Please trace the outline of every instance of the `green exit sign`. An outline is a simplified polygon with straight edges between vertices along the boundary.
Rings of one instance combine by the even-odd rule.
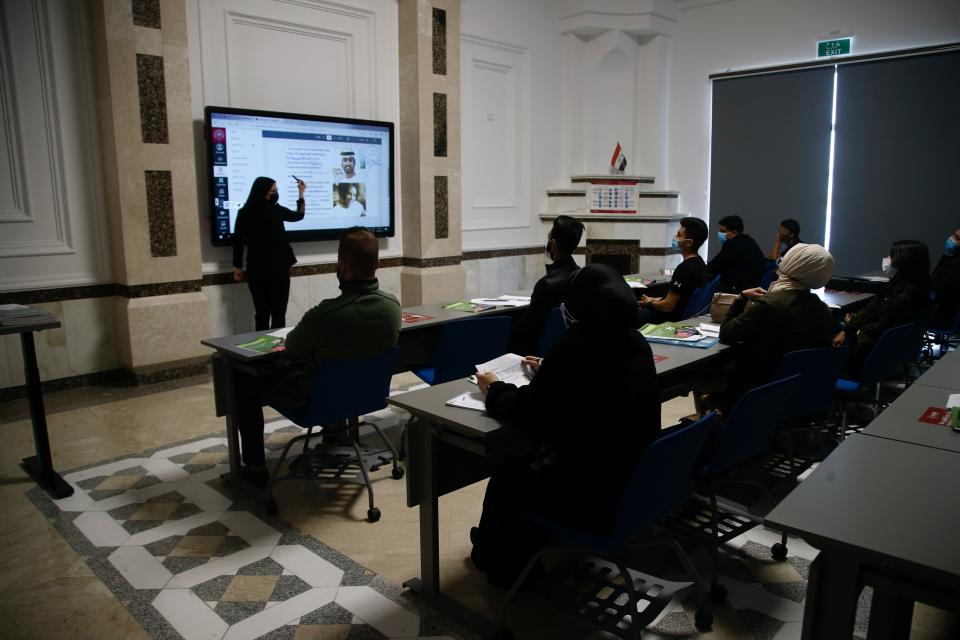
[[[818,57],[829,57],[850,54],[852,37],[845,37],[818,41],[817,54]]]

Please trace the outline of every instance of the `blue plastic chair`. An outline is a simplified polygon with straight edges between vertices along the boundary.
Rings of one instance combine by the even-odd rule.
[[[507,353],[512,320],[506,316],[488,316],[464,319],[445,323],[441,328],[432,366],[413,369],[413,373],[430,385],[434,385],[465,377],[476,373],[476,365],[483,363]]]
[[[702,287],[695,290],[691,296],[684,311],[683,320],[703,314],[709,307],[711,303],[713,295],[720,281],[719,275]]]
[[[777,276],[776,268],[766,271],[762,277],[759,286],[764,289],[768,289],[773,281]]]
[[[597,555],[611,560],[625,579],[623,587],[629,599],[623,610],[632,613],[631,634],[639,639],[642,625],[637,623],[641,617],[651,622],[659,614],[652,606],[637,614],[638,603],[642,595],[636,592],[628,570],[618,559],[626,550],[646,546],[666,546],[672,549],[700,589],[702,597],[706,594],[706,586],[681,546],[674,540],[666,538],[638,543],[637,538],[685,503],[691,494],[694,467],[713,429],[717,414],[711,413],[692,424],[677,428],[655,440],[644,451],[619,501],[613,533],[603,534],[575,529],[534,514],[526,514],[528,519],[549,532],[553,537],[550,545],[536,554],[530,560],[503,600],[498,612],[498,620],[502,628],[508,605],[531,571],[545,553],[561,548],[572,553]],[[712,615],[702,606],[696,615],[697,628],[706,631],[712,626]]]
[[[380,511],[374,504],[373,490],[367,469],[377,471],[383,464],[392,463],[394,479],[402,478],[405,470],[398,466],[396,450],[376,423],[359,422],[358,417],[383,409],[387,406],[386,399],[389,395],[391,380],[400,348],[393,347],[366,358],[351,360],[326,360],[316,369],[312,390],[306,405],[293,409],[281,406],[273,407],[297,426],[308,429],[306,433],[292,438],[285,446],[268,482],[267,493],[270,498],[267,509],[275,513],[276,505],[272,497],[272,485],[294,442],[304,440],[304,456],[308,455],[309,440],[315,427],[322,426],[325,436],[329,430],[342,444],[352,448],[352,456],[334,450],[317,454],[313,466],[323,468],[327,467],[325,458],[333,458],[340,477],[348,466],[355,464],[359,468],[369,498],[368,521],[375,522],[380,518]],[[386,445],[385,449],[363,452],[357,441],[351,438],[349,432],[358,428],[362,424],[370,424]]]
[[[794,395],[780,411],[782,418],[793,418],[824,415],[828,413],[833,403],[837,381],[849,361],[851,349],[848,345],[837,348],[827,347],[796,350],[783,355],[771,376],[771,380],[778,380],[796,375],[800,375]]]
[[[545,356],[555,343],[563,334],[567,330],[563,321],[560,306],[552,309],[548,315],[541,334],[538,345],[537,355],[542,357]]]
[[[799,374],[790,377],[776,380],[752,389],[743,395],[717,430],[705,462],[697,472],[695,478],[706,491],[711,511],[711,558],[712,562],[711,595],[715,601],[722,601],[726,596],[726,589],[717,582],[719,547],[725,540],[720,524],[720,512],[715,485],[742,463],[755,459],[772,448],[776,440],[782,408],[788,405],[800,380]],[[786,535],[782,536],[781,542],[774,545],[772,551],[774,559],[781,560],[787,557]],[[750,513],[725,505],[723,509],[759,524],[762,520]],[[737,535],[745,529],[728,532],[727,538]],[[772,494],[764,485],[760,485],[773,498]]]
[[[915,323],[907,323],[887,329],[876,342],[861,367],[858,379],[839,378],[836,382],[837,397],[841,404],[841,425],[840,438],[844,439],[847,429],[848,407],[852,402],[861,400],[865,393],[872,390],[874,396],[871,402],[875,416],[879,411],[879,401],[880,383],[894,372],[900,363],[905,361],[915,344],[918,328]]]

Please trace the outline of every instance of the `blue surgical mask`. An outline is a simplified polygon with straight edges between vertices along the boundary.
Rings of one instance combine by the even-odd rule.
[[[675,237],[673,239],[672,237],[671,245],[672,249],[676,250],[680,250],[679,240]]]
[[[725,243],[727,239],[726,233],[722,232],[718,232],[718,239],[721,244]]]
[[[951,255],[955,255],[958,245],[951,234],[946,240],[944,245],[945,249],[945,253]]]

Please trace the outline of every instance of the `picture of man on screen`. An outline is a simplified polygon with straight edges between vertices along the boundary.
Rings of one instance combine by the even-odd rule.
[[[333,206],[334,212],[338,215],[345,215],[362,217],[366,217],[365,200],[365,190],[363,184],[342,182],[338,184],[334,185],[334,202]]]
[[[356,171],[357,167],[357,158],[355,152],[351,150],[345,150],[341,152],[341,175],[337,176],[337,182],[357,182],[359,177]]]

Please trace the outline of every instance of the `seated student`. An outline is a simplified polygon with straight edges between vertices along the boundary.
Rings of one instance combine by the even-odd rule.
[[[937,328],[952,328],[960,307],[960,228],[957,228],[947,239],[944,246],[944,253],[931,275],[930,286],[935,295],[933,316],[931,322],[931,326]]]
[[[541,430],[550,441],[541,451],[527,458],[507,460],[494,473],[487,487],[479,526],[471,531],[474,564],[496,586],[509,587],[532,555],[546,542],[543,532],[521,517],[523,512],[535,512],[572,526],[602,532],[612,531],[618,501],[641,454],[660,431],[660,400],[651,349],[637,329],[637,305],[632,291],[618,273],[607,265],[589,264],[571,278],[563,308],[567,330],[543,360],[526,359],[535,374],[530,384],[519,388],[497,380],[494,373],[478,373],[479,388],[486,393],[486,410],[490,416],[509,422],[512,428]],[[584,473],[586,469],[600,470],[599,474]]]
[[[855,348],[847,374],[856,375],[873,345],[886,330],[895,326],[922,319],[929,309],[930,303],[929,253],[926,245],[921,241],[902,240],[893,243],[889,257],[892,277],[882,292],[870,299],[867,305],[855,314],[848,314],[845,319],[845,326],[833,339],[834,346],[849,344]],[[884,259],[884,267],[888,259]]]
[[[581,222],[569,216],[561,215],[555,219],[547,240],[546,251],[552,261],[546,268],[546,275],[539,279],[534,288],[529,306],[525,314],[514,322],[510,342],[510,351],[519,354],[533,354],[537,352],[539,340],[549,313],[562,303],[568,279],[580,269],[572,255],[580,241],[584,228]]]
[[[793,219],[786,219],[780,222],[773,247],[769,255],[770,259],[777,262],[795,245],[802,242],[800,238],[800,227],[798,222]]]
[[[708,233],[706,224],[698,218],[688,217],[682,219],[676,236],[673,240],[673,246],[681,251],[682,261],[674,271],[668,293],[662,298],[653,298],[643,295],[638,303],[643,309],[641,313],[641,323],[651,322],[658,324],[664,322],[681,320],[692,293],[707,282],[707,267],[697,251],[706,239]]]
[[[732,305],[721,325],[719,340],[726,344],[740,344],[737,361],[725,377],[725,389],[713,391],[718,397],[720,409],[728,412],[745,392],[768,381],[780,358],[789,351],[830,346],[834,327],[830,309],[811,290],[825,286],[834,273],[835,261],[831,254],[821,245],[800,243],[795,245],[784,257],[778,267],[778,278],[771,285],[768,291],[758,288],[745,290]]]
[[[338,297],[325,300],[306,312],[301,320],[286,338],[285,353],[294,358],[306,360],[307,367],[293,372],[284,372],[274,377],[257,377],[239,373],[237,379],[237,415],[240,433],[244,478],[254,484],[264,487],[268,479],[263,442],[264,422],[262,404],[272,404],[296,407],[306,403],[312,388],[312,376],[317,367],[326,359],[348,360],[367,357],[396,345],[401,322],[401,308],[397,298],[381,290],[374,271],[379,267],[377,239],[371,231],[362,227],[354,227],[341,234],[338,251],[337,275],[342,293]]]
[[[758,286],[765,271],[764,255],[753,238],[743,232],[744,228],[741,218],[735,215],[720,218],[718,239],[721,243],[721,250],[707,263],[708,277],[722,276],[717,291],[737,293]]]

